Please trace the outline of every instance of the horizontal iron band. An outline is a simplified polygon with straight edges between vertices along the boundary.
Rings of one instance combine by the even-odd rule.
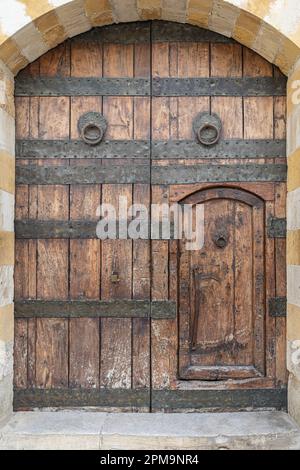
[[[14,410],[30,408],[65,407],[82,407],[86,406],[97,407],[136,407],[141,408],[150,406],[150,389],[60,389],[14,389]]]
[[[194,158],[262,158],[286,157],[286,140],[224,140],[212,147],[206,147],[192,140],[186,140],[154,141],[151,145],[150,141],[142,140],[123,140],[105,141],[94,147],[88,145],[81,140],[27,140],[17,140],[16,145],[16,158],[22,159],[65,158],[71,159],[76,158],[86,159],[125,158],[150,158],[150,148],[152,155],[152,159],[160,159],[164,158],[173,159]]]
[[[191,25],[171,22],[157,21],[152,21],[152,42],[201,42],[224,43],[233,43],[236,42],[232,39],[211,31]]]
[[[287,228],[287,223],[286,218],[282,218],[270,217],[268,221],[268,227],[267,229],[269,238],[286,238]]]
[[[136,165],[132,163],[126,163],[126,165],[105,167],[103,166],[82,166],[78,167],[62,166],[55,167],[32,165],[25,166],[21,165],[16,165],[16,180],[17,184],[38,184],[42,185],[61,184],[124,184],[142,183],[149,184],[150,180],[150,166],[146,161],[145,164]]]
[[[189,25],[177,23],[161,21],[152,21],[150,30],[150,23],[146,22],[120,23],[116,25],[105,26],[94,28],[90,31],[82,34],[72,39],[72,42],[90,42],[122,44],[148,44],[151,42],[201,42],[224,43],[234,43],[233,39],[220,35],[212,31]]]
[[[204,146],[195,141],[191,140],[154,141],[152,145],[152,159],[160,159],[165,158],[169,159],[202,158],[262,158],[286,157],[286,140],[251,140],[233,139],[231,140],[223,140],[213,146],[209,147]]]
[[[269,300],[269,315],[272,317],[286,317],[287,315],[287,298],[285,297],[276,297]]]
[[[152,93],[150,79],[140,78],[79,78],[51,77],[29,78],[17,78],[15,93],[16,96],[150,96],[150,94],[157,97],[162,96],[285,96],[286,92],[286,79],[281,77],[239,78],[153,78],[152,83]]]
[[[252,389],[230,390],[151,390],[153,409],[210,409],[227,410],[269,408],[281,410],[287,410],[287,391],[285,387],[281,389]],[[14,389],[14,410],[36,407],[81,407],[85,406],[114,407],[124,407],[128,406],[139,407],[146,407],[151,404],[150,389],[137,389],[133,390],[119,389]]]
[[[36,300],[28,300],[24,301],[17,301],[15,304],[15,318],[86,318],[98,318],[102,317],[107,318],[141,318],[164,319],[172,319],[176,318],[176,303],[172,301],[163,301],[131,300],[91,301],[93,300],[50,301]]]
[[[238,182],[249,181],[282,182],[286,181],[287,175],[287,167],[283,164],[248,164],[216,165],[217,164],[183,165],[157,166],[152,165],[150,177],[150,165],[137,165],[129,164],[120,166],[108,167],[81,166],[79,167],[52,167],[33,165],[16,165],[16,184],[60,185],[58,184],[132,184],[136,183],[155,184],[185,184],[201,182]]]
[[[247,389],[225,390],[152,390],[152,405],[153,409],[215,409],[221,410],[257,408],[270,408],[284,410],[287,408],[287,392],[286,388],[276,389]]]
[[[202,164],[197,166],[193,165],[189,166],[180,165],[158,166],[152,166],[151,184],[186,184],[202,182],[263,182],[282,182],[286,181],[287,175],[287,169],[286,165],[276,164],[250,164],[245,164],[220,165],[208,164]]]
[[[260,77],[258,78],[246,77],[244,78],[153,78],[152,91],[152,96],[286,96],[286,77]]]
[[[96,239],[98,238],[96,230],[98,221],[86,220],[78,221],[46,220],[27,219],[15,221],[15,234],[17,239]],[[141,235],[141,239],[158,240],[171,240],[175,239],[174,232],[174,224],[170,221],[168,232],[163,230],[162,223],[158,221],[157,230],[152,232],[150,222],[148,229],[148,236],[142,237]],[[116,221],[116,231],[118,236],[119,230],[119,221]],[[130,220],[126,222],[128,228]]]
[[[146,140],[118,140],[104,141],[96,146],[91,146],[80,140],[16,140],[16,158],[24,159],[61,158],[75,159],[79,158],[83,159],[88,158],[92,159],[113,158],[150,158],[150,142]]]
[[[61,77],[49,77],[31,78],[27,77],[24,79],[19,77],[16,81],[15,96],[150,96],[150,79],[140,78],[78,78],[73,77],[69,78]]]

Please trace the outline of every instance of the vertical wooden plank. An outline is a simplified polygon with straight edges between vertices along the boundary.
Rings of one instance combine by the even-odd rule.
[[[132,361],[132,384],[133,388],[150,388],[150,323],[149,319],[132,319],[132,336],[133,340]],[[150,244],[149,240],[133,240],[133,270],[132,274],[133,288],[133,299],[146,300],[150,300]],[[150,195],[150,189],[149,185],[134,185],[134,204],[143,204],[149,209]]]
[[[131,319],[103,318],[101,321],[101,355],[100,378],[100,386],[107,388],[131,388],[132,380],[132,334]],[[132,240],[109,240],[102,241],[101,280],[101,299],[107,300],[132,298]],[[127,198],[129,207],[132,203],[132,190],[131,185],[103,185],[102,190],[102,203],[110,203],[119,211],[119,195]],[[112,276],[114,272],[117,277],[116,281]]]
[[[280,386],[287,383],[288,373],[287,375],[286,358],[286,318],[278,318],[275,319],[276,325],[276,381],[278,386]],[[276,296],[282,297],[286,297],[286,239],[276,239],[275,242]],[[286,97],[274,97],[274,138],[279,139],[286,139]],[[281,218],[286,217],[286,202],[287,190],[286,183],[275,183],[275,216]],[[275,68],[275,74],[279,73]],[[276,159],[276,163],[280,161]]]
[[[101,322],[101,354],[100,377],[100,387],[115,388],[132,388],[132,319],[103,318]],[[132,240],[104,240],[102,244],[101,297],[106,300],[111,299],[132,298]],[[107,138],[116,139],[126,139],[131,140],[133,136],[133,116],[134,102],[132,97],[103,97],[103,112],[108,122]],[[103,47],[103,77],[134,77],[134,45],[106,44]],[[102,185],[102,203],[110,203],[119,211],[119,195],[127,199],[128,206],[132,205],[132,185]]]
[[[69,386],[77,388],[99,388],[100,346],[100,319],[83,318],[81,319],[69,319],[69,346],[70,350],[69,371]],[[100,299],[100,240],[70,240],[70,299]],[[102,75],[102,45],[92,41],[88,44],[76,39],[71,43],[71,75],[75,77],[97,77]],[[101,192],[100,185],[70,185],[70,220],[95,220],[95,232],[97,221],[97,212],[101,198]],[[102,97],[80,97],[71,97],[71,114],[70,135],[71,139],[79,139],[78,122],[81,115],[87,112],[102,112]],[[71,161],[71,166],[78,166],[87,164],[85,160]],[[90,54],[85,54],[88,46]]]
[[[60,387],[68,387],[68,320],[52,319],[37,319],[36,324],[36,385],[43,388]],[[67,299],[69,287],[68,271],[69,267],[69,242],[65,240],[39,240],[37,244],[37,297],[44,300]],[[38,128],[34,129],[40,139],[64,139],[69,138],[70,115],[70,97],[44,97],[39,99],[39,106],[38,113],[34,113],[33,118],[38,115]],[[69,187],[61,185],[44,185],[37,188],[37,212],[39,220],[67,220],[69,216]],[[65,43],[41,58],[40,63],[40,74],[47,76],[70,76],[70,64],[69,43]],[[41,160],[36,163],[43,165],[65,165],[69,162],[61,161]]]
[[[17,388],[27,388],[27,368],[28,352],[27,343],[28,339],[27,324],[27,320],[22,320],[18,319],[20,320],[15,320],[14,331],[15,336],[14,353],[14,386]]]
[[[238,44],[231,44],[211,43],[211,77],[242,77],[242,46]]]

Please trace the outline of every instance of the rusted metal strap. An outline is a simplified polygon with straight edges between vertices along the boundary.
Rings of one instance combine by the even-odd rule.
[[[121,23],[93,28],[89,31],[81,34],[71,39],[71,43],[86,43],[89,45],[94,42],[102,44],[149,44],[151,39],[150,28],[150,22],[133,22],[131,23]]]
[[[250,96],[286,96],[286,81],[285,77],[263,77],[257,78],[247,77],[245,78],[153,78],[152,91],[152,96]]]
[[[100,407],[107,407],[111,408],[118,407],[125,407],[146,408],[150,406],[150,389],[79,389],[39,389],[14,389],[14,410],[28,409],[32,408],[65,407],[83,407],[87,406]]]
[[[16,180],[17,184],[38,184],[42,185],[71,184],[121,184],[150,183],[150,166],[145,160],[139,163],[126,162],[126,165],[106,166],[82,166],[78,167],[62,166],[55,167],[32,165],[25,166],[21,165],[16,165]]]
[[[78,220],[74,221],[70,220],[46,220],[26,219],[15,221],[15,234],[17,239],[95,239],[99,238],[97,234],[97,220]],[[167,226],[158,221],[156,225],[149,223],[147,232],[142,234],[141,235],[140,239],[165,240],[171,240],[175,239],[175,229],[174,224],[171,220]],[[117,238],[120,231],[120,224],[128,229],[131,221],[130,219],[124,222],[114,221],[116,230]]]
[[[30,77],[16,79],[15,96],[150,96],[150,79],[142,78],[78,78],[73,77],[69,78],[61,77],[40,77],[38,78]]]
[[[216,159],[233,158],[263,158],[286,157],[286,140],[249,140],[235,139],[233,140],[222,140],[218,143],[210,147],[204,146],[195,141],[191,140],[154,141],[152,145],[152,159],[183,159],[212,158]]]
[[[286,317],[287,313],[287,298],[285,297],[276,297],[269,300],[269,315],[272,317]]]
[[[230,158],[262,158],[286,157],[286,140],[224,140],[211,147],[207,147],[200,144],[194,140],[183,140],[153,141],[152,145],[149,140],[122,140],[104,141],[94,147],[88,145],[81,140],[28,140],[17,140],[16,145],[16,158],[21,159],[65,158],[70,159],[102,159],[125,158],[150,158],[150,149],[151,147],[152,159],[165,159]]]
[[[234,43],[234,40],[209,30],[190,25],[163,21],[153,21],[151,22],[146,22],[120,23],[116,25],[105,26],[94,28],[90,31],[82,34],[72,39],[72,42],[85,42],[90,44],[91,42],[121,44],[148,44],[151,42],[196,42],[205,43],[209,42],[216,43]]]
[[[176,303],[172,301],[160,301],[134,300],[122,300],[100,301],[83,300],[55,301],[31,300],[25,300],[15,302],[15,318],[98,318],[102,317],[107,318],[142,318],[165,319],[172,319],[176,318]]]
[[[269,217],[268,221],[268,225],[267,229],[269,238],[286,238],[287,228],[287,223],[286,218]]]
[[[186,24],[177,23],[171,22],[157,21],[153,21],[152,24],[152,35],[151,33],[152,42],[197,42],[204,43],[202,42],[223,43],[234,43],[234,40],[209,30]]]
[[[287,392],[286,388],[279,388],[275,389],[247,389],[223,390],[152,390],[152,405],[153,409],[161,410],[166,409],[166,410],[201,409],[228,410],[241,410],[262,408],[269,408],[281,410],[286,410],[287,406]]]
[[[152,94],[151,91],[151,79],[141,78],[90,78],[40,77],[38,78],[30,77],[16,79],[15,96],[151,96],[191,96],[285,96],[286,92],[286,81],[284,77],[237,78],[153,78],[152,83]]]
[[[16,158],[25,159],[61,158],[74,159],[85,159],[128,158],[150,158],[150,141],[144,140],[118,140],[104,141],[96,146],[91,146],[80,140],[31,140],[17,140],[16,145]]]
[[[151,180],[152,184],[186,184],[202,182],[258,182],[262,181],[267,182],[281,182],[286,181],[287,175],[287,169],[286,165],[276,164],[250,164],[245,164],[220,165],[212,164],[186,165],[152,166]]]

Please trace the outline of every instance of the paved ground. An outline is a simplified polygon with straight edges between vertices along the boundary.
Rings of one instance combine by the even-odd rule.
[[[135,449],[268,449],[300,449],[300,429],[288,415],[282,412],[216,413],[149,414],[119,413],[112,414],[95,412],[75,411],[68,411],[50,412],[21,412],[15,413],[8,424],[0,430],[0,449]]]

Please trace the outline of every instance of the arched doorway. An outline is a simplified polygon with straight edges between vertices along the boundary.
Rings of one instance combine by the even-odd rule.
[[[285,216],[286,173],[285,142],[285,79],[278,70],[259,56],[230,39],[199,28],[171,23],[147,22],[96,29],[70,40],[43,56],[20,74],[16,81],[17,129],[17,235],[15,289],[16,293],[15,409],[51,406],[94,406],[107,409],[154,410],[284,408],[286,404],[285,320],[281,305],[285,296],[285,244],[282,227]],[[179,242],[173,240],[108,240],[101,242],[95,237],[97,209],[101,202],[118,205],[120,194],[131,203],[168,203],[181,201],[207,190],[223,193],[221,205],[213,209],[210,223],[232,233],[225,240],[231,251],[229,256],[223,246],[203,256],[188,266]],[[202,319],[192,308],[204,304],[200,298],[192,304],[194,269],[196,263],[203,271],[213,264],[224,255],[228,257],[224,273],[224,289],[231,294],[231,302],[219,302],[216,311],[213,299],[203,305],[211,322],[215,315],[218,348],[209,356],[197,347],[203,343]],[[102,113],[107,123],[105,141],[91,147],[80,139],[78,123],[81,116],[91,112]],[[212,147],[198,142],[194,124],[200,112],[219,115],[222,125],[220,140]],[[232,323],[239,316],[248,333],[237,348]],[[227,329],[229,341],[220,344],[219,338]],[[241,208],[240,194],[252,201]],[[197,330],[191,331],[196,316]],[[228,352],[229,342],[236,346]],[[222,269],[215,275],[220,279]]]

